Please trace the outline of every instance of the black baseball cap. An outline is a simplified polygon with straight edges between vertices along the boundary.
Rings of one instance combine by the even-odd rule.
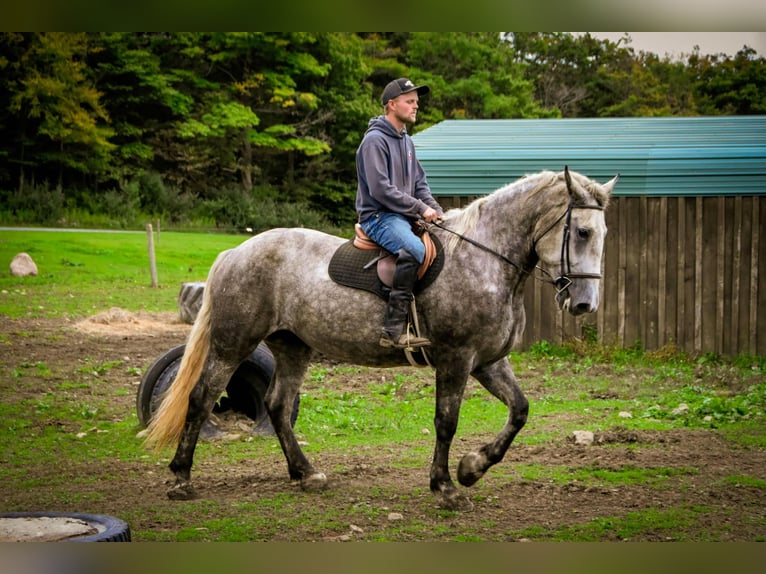
[[[420,86],[416,86],[413,82],[406,78],[399,78],[387,84],[381,96],[381,104],[385,106],[388,101],[406,93],[417,91],[418,95],[421,96],[430,92],[429,86],[424,85]]]

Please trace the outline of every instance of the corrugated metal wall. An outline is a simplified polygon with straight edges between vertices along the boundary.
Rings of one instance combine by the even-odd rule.
[[[472,196],[486,194],[527,174],[547,170],[560,171],[565,165],[592,178],[605,181],[619,172],[621,179],[616,191],[617,195],[753,195],[766,193],[766,116],[721,116],[723,117],[555,119],[539,120],[447,120],[414,135],[418,156],[426,171],[433,193],[442,196]]]
[[[690,353],[749,354],[766,355],[766,243],[766,117],[740,118],[643,118],[620,120],[518,120],[526,128],[513,127],[520,133],[537,125],[530,136],[518,135],[513,146],[478,144],[482,131],[508,135],[510,129],[487,121],[470,129],[461,122],[442,123],[415,136],[418,153],[439,201],[446,207],[458,207],[523,175],[546,169],[560,170],[563,165],[603,182],[618,172],[622,174],[606,216],[609,230],[605,247],[602,303],[598,313],[576,319],[557,310],[550,285],[529,279],[526,292],[527,324],[522,349],[541,339],[558,343],[593,329],[602,343],[656,350],[670,343]],[[433,138],[422,148],[423,136],[433,130],[439,131],[439,146]],[[652,144],[650,134],[662,128],[662,145]],[[499,176],[500,166],[512,162],[506,176]],[[586,153],[588,139],[596,139],[590,155]],[[555,146],[543,148],[545,141],[557,142]],[[539,141],[537,152],[527,143]],[[459,188],[473,191],[469,194],[458,193]]]

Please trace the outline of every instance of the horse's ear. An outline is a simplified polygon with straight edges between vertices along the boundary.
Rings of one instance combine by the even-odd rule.
[[[572,199],[574,195],[574,194],[572,186],[572,182],[570,174],[567,165],[565,165],[564,168],[564,173],[566,185],[569,194]]]
[[[602,185],[602,189],[608,194],[611,195],[612,192],[615,185],[619,178],[619,173],[617,173],[614,178]]]

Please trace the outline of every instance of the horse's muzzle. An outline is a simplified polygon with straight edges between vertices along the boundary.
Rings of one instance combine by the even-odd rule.
[[[556,293],[556,302],[561,310],[568,311],[571,315],[576,316],[593,312],[596,310],[596,306],[592,302],[586,301],[573,302],[571,295],[567,288]]]

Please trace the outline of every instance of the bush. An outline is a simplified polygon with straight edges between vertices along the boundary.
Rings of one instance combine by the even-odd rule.
[[[5,193],[7,200],[7,209],[12,219],[17,223],[40,224],[55,224],[63,216],[65,203],[63,190],[58,186],[51,188],[48,182],[41,184],[26,185],[23,192],[9,192]]]
[[[134,226],[139,218],[139,186],[137,181],[122,182],[119,190],[112,189],[100,194],[90,194],[86,200],[89,210],[94,213],[100,213],[106,215],[113,226],[124,227]]]
[[[330,233],[339,234],[339,229],[323,215],[313,209],[307,202],[279,202],[273,189],[259,188],[250,193],[244,192],[238,187],[233,186],[217,191],[214,198],[202,202],[197,216],[212,218],[218,228],[233,228],[240,231],[248,229],[255,233],[278,227],[303,227],[321,230]]]
[[[192,193],[183,193],[176,189],[166,186],[160,175],[154,172],[144,172],[137,177],[139,203],[143,213],[159,216],[173,223],[186,222],[191,218],[196,199]]]

